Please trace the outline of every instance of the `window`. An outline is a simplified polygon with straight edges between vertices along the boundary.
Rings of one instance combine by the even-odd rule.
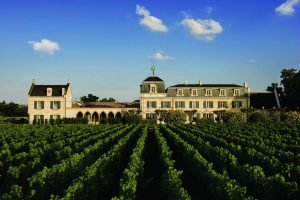
[[[218,108],[228,108],[228,102],[224,101],[219,101],[218,104]]]
[[[161,104],[161,108],[171,108],[171,102],[169,101],[162,101]]]
[[[238,89],[234,89],[234,93],[233,96],[240,96],[240,90]]]
[[[50,109],[60,109],[60,101],[51,101],[50,104]]]
[[[177,96],[183,96],[183,89],[178,89],[177,92]]]
[[[214,114],[212,113],[203,113],[203,118],[212,119],[214,119]]]
[[[204,101],[203,106],[205,108],[213,108],[213,101]]]
[[[183,101],[175,101],[175,108],[185,108],[185,102]]]
[[[44,109],[44,101],[34,101],[34,109]]]
[[[191,96],[197,96],[197,89],[192,89]]]
[[[157,85],[151,84],[150,87],[150,93],[157,93],[156,86]]]
[[[156,101],[147,101],[147,108],[156,108],[157,106]]]
[[[206,89],[205,96],[212,96],[212,90],[210,89]]]
[[[55,119],[60,119],[60,115],[50,115],[50,119],[57,120]]]
[[[197,101],[190,101],[189,104],[189,108],[199,108],[199,102]]]
[[[37,123],[43,123],[44,121],[44,115],[34,115],[34,121]]]
[[[233,101],[232,104],[232,108],[242,108],[242,102],[240,101]]]
[[[157,120],[157,114],[155,113],[146,113],[146,119]]]
[[[225,93],[225,89],[220,89],[219,97],[220,96],[225,96],[226,94]]]

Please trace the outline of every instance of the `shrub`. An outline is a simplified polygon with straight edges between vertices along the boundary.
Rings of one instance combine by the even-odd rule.
[[[283,114],[283,117],[284,121],[300,122],[300,113],[295,111],[289,111],[291,112],[287,112]]]
[[[270,119],[275,122],[277,122],[281,121],[281,112],[279,111],[271,111],[270,114]]]
[[[183,112],[179,110],[174,110],[176,111],[170,110],[166,112],[163,117],[164,121],[164,122],[169,123],[176,123],[180,122],[184,123],[186,120],[186,114]]]
[[[198,118],[195,120],[196,124],[203,124],[214,123],[214,119],[212,118]]]
[[[251,122],[265,122],[270,121],[269,113],[265,111],[256,111],[252,113],[249,116],[248,121]]]
[[[229,112],[225,112],[223,116],[223,121],[226,122],[232,123],[235,122],[246,122],[247,116],[246,118],[246,114],[238,111],[227,111]]]

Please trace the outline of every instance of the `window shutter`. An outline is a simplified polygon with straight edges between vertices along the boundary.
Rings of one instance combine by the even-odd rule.
[[[50,119],[52,120],[53,119],[53,115],[50,115]]]
[[[242,102],[239,102],[240,106],[239,104],[240,109],[242,106]]]
[[[190,101],[189,103],[189,107],[192,108],[192,103],[194,102]]]
[[[41,115],[41,121],[44,121],[44,115]]]
[[[222,102],[218,101],[218,108],[221,108],[221,103]]]
[[[225,103],[224,106],[226,108],[228,108],[228,102],[223,102]]]
[[[206,101],[204,101],[203,104],[203,108],[206,108]]]
[[[44,101],[42,101],[42,109],[44,109]]]
[[[210,104],[210,108],[213,108],[213,102],[211,100]]]
[[[60,109],[61,102],[59,100],[58,103],[58,109]]]
[[[37,109],[37,101],[34,101],[34,109]]]
[[[50,101],[50,109],[53,109],[53,101]]]
[[[149,108],[149,101],[147,101],[147,108]]]
[[[196,104],[196,108],[199,108],[199,102],[197,100]]]

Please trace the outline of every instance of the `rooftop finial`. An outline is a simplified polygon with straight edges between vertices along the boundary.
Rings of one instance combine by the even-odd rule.
[[[70,79],[68,79],[68,84],[70,84]]]
[[[154,77],[155,73],[156,68],[154,63],[154,59],[153,58],[153,63],[151,67],[151,70],[153,74]]]
[[[35,79],[32,79],[32,83],[35,84]]]

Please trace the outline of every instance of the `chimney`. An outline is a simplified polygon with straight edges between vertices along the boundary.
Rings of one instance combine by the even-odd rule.
[[[65,88],[62,88],[62,96],[66,95],[65,94]]]
[[[185,85],[189,84],[188,83],[188,81],[185,81]]]
[[[47,96],[52,96],[52,88],[47,88]]]
[[[247,82],[244,82],[244,87],[248,87],[247,84]]]
[[[200,79],[199,81],[199,85],[202,85],[202,81]]]

